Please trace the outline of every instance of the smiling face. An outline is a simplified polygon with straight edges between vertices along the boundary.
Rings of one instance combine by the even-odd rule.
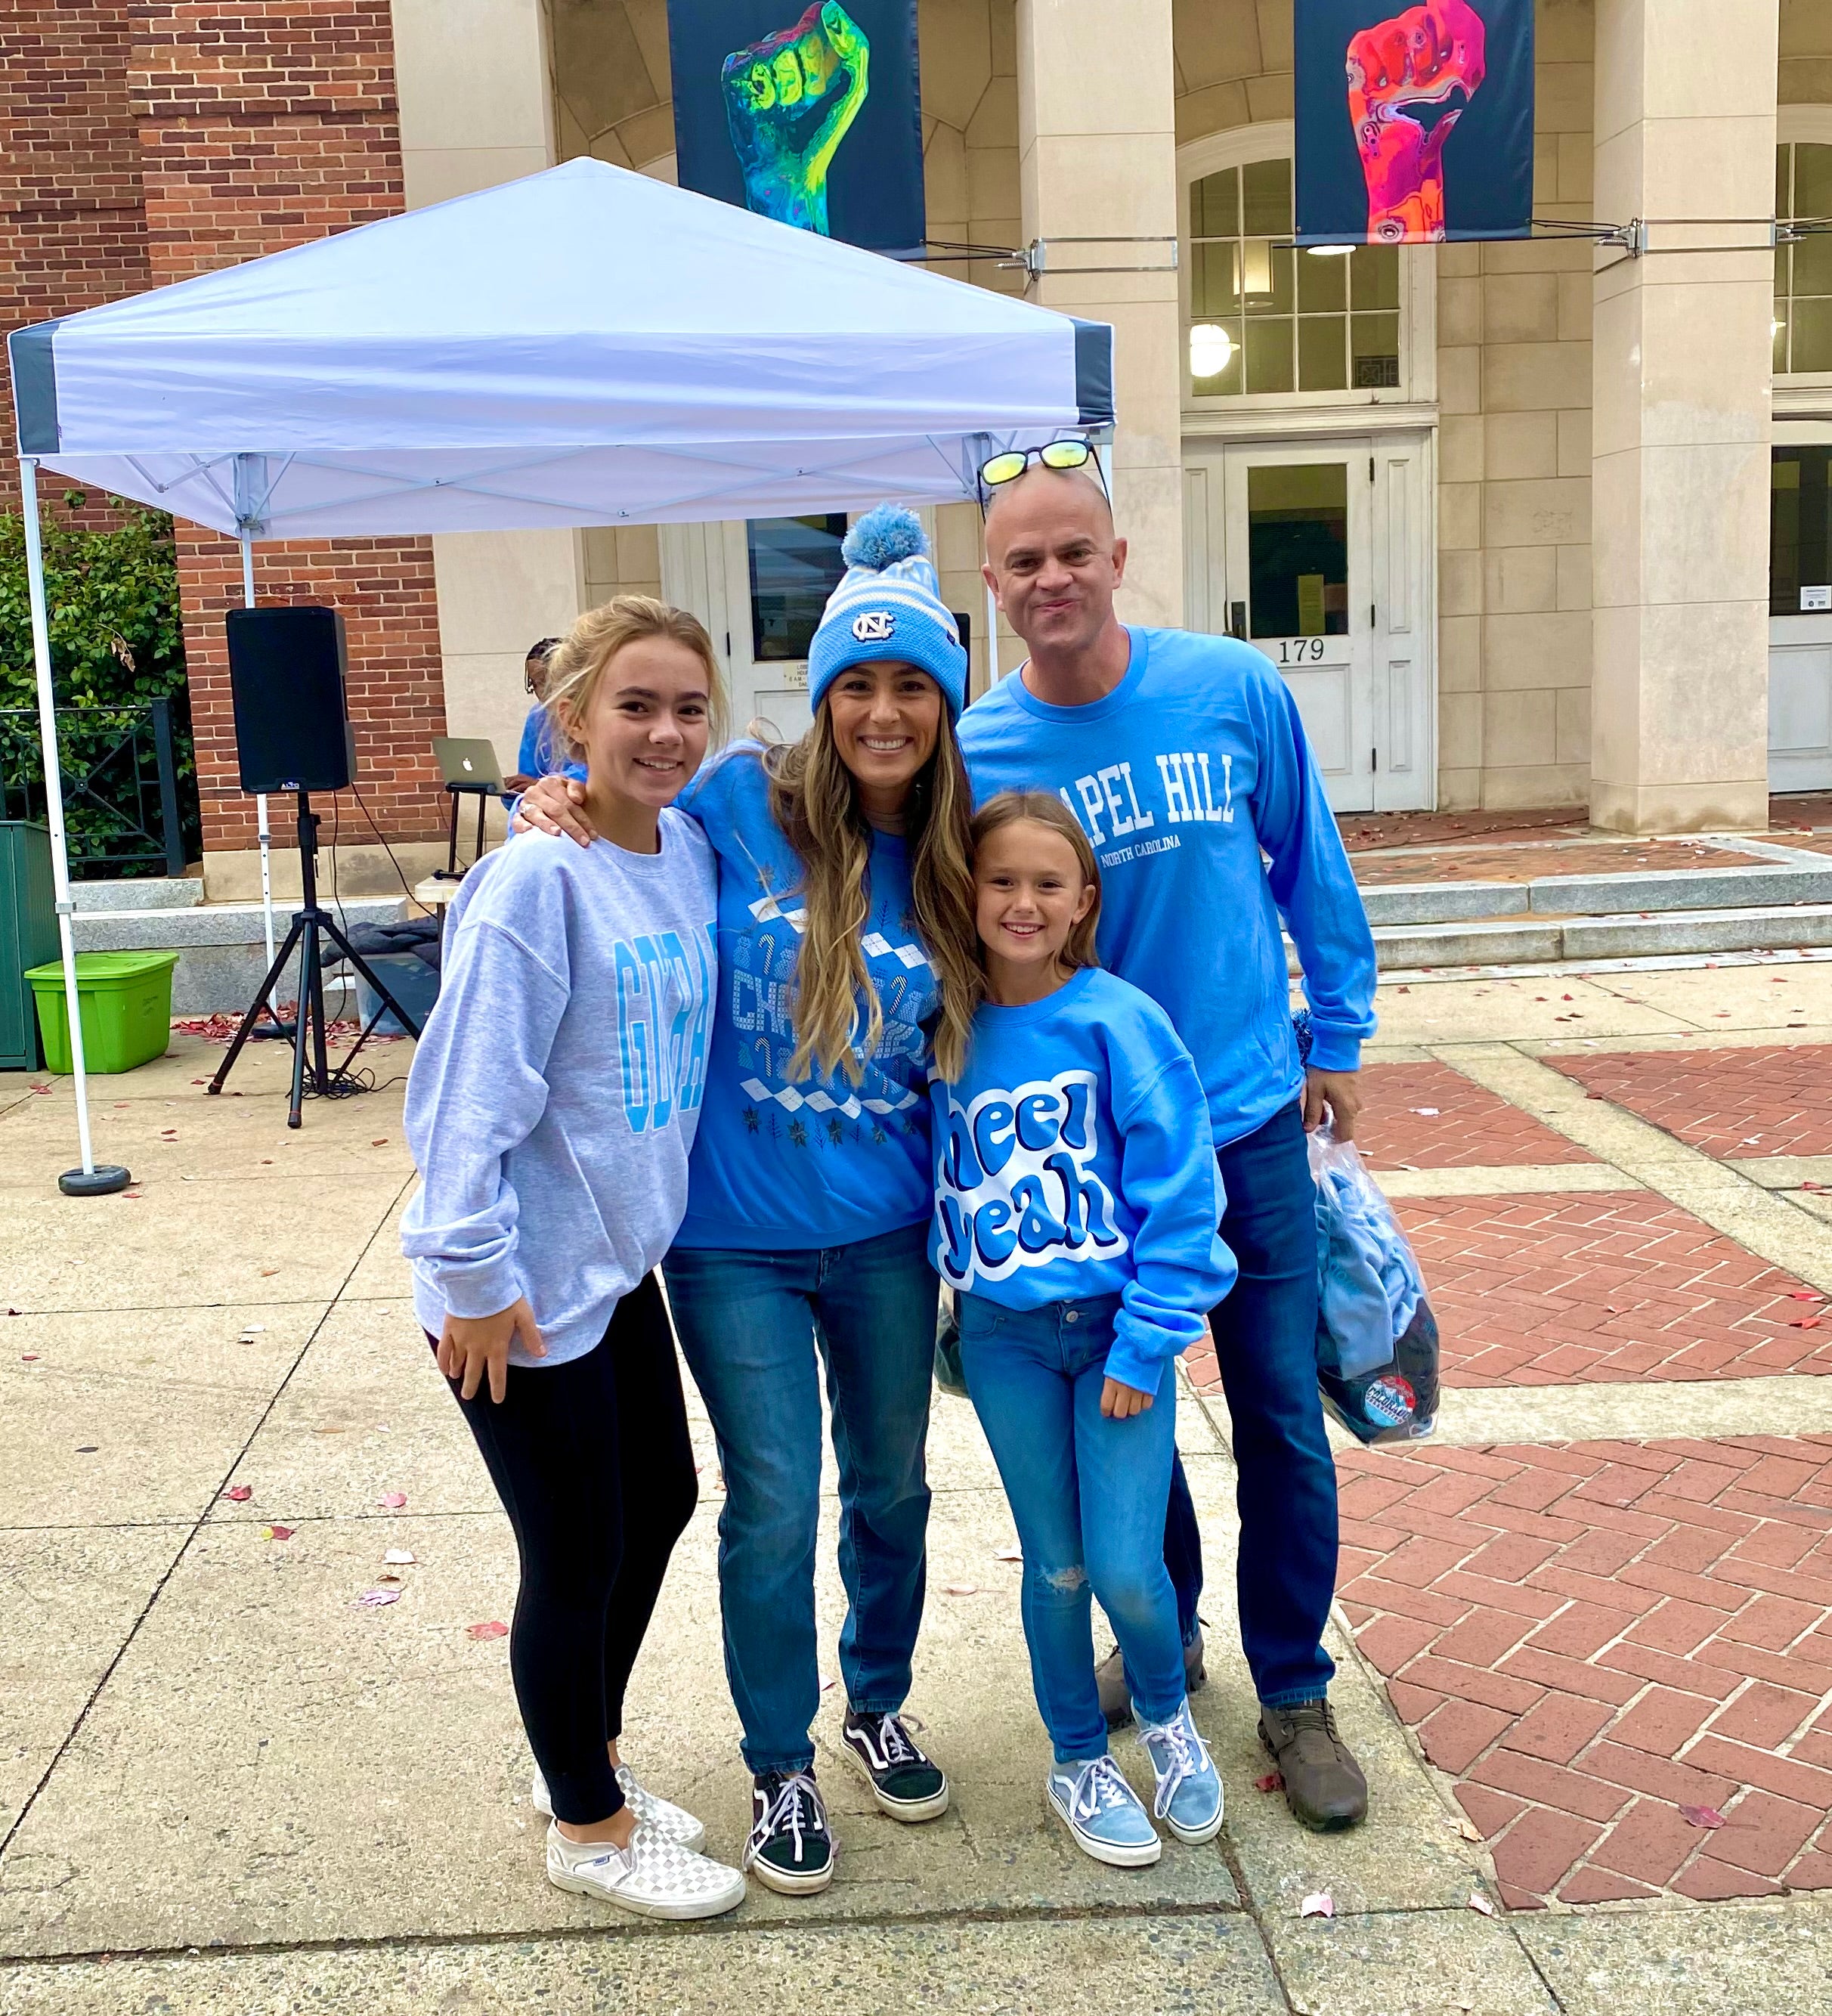
[[[700,766],[707,746],[712,698],[704,664],[693,650],[670,638],[650,635],[625,643],[606,663],[580,715],[562,702],[563,722],[570,739],[584,750],[588,797],[653,811],[671,804]]]
[[[1074,849],[1064,835],[1034,819],[1020,817],[998,827],[982,838],[974,865],[977,931],[994,977],[1034,974],[1038,968],[1056,972],[1072,930],[1087,914],[1095,899],[1095,888],[1085,880]]]
[[[1032,466],[1024,476],[995,491],[986,515],[986,576],[1014,631],[1032,650],[1071,653],[1089,649],[1114,619],[1113,596],[1124,575],[1127,545],[1114,534],[1111,509],[1097,484],[1083,473]]]
[[[901,661],[854,664],[834,677],[824,698],[835,748],[871,806],[899,804],[936,751],[943,707],[941,689],[929,675]]]

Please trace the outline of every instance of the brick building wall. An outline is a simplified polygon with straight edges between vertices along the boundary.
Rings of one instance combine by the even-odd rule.
[[[0,83],[8,109],[0,142],[0,291],[9,327],[50,318],[396,214],[404,207],[388,0],[15,0],[0,24]],[[286,542],[257,547],[257,588],[262,599],[330,601],[345,614],[361,797],[332,808],[346,844],[373,842],[370,817],[390,841],[438,839],[447,808],[427,743],[445,724],[430,542],[402,538]],[[240,600],[239,558],[232,541],[180,524],[179,567],[205,850],[215,854],[254,846],[254,805],[238,789],[221,612]]]

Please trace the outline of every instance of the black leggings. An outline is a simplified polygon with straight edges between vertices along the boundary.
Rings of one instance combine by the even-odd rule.
[[[656,1277],[651,1273],[618,1303],[602,1341],[583,1357],[558,1366],[509,1366],[505,1401],[491,1402],[487,1382],[462,1408],[509,1517],[518,1546],[521,1576],[510,1642],[512,1675],[526,1732],[560,1819],[576,1825],[604,1820],[624,1805],[605,1748],[621,1734],[624,1690],[675,1543],[696,1504],[697,1485],[671,1327]]]

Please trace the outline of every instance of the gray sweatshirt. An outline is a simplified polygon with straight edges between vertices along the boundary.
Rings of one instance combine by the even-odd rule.
[[[511,1363],[551,1366],[581,1356],[599,1343],[616,1305],[660,1261],[686,1210],[688,1161],[702,1101],[716,981],[716,871],[712,851],[697,824],[671,808],[662,812],[658,855],[634,855],[600,839],[583,851],[570,841],[531,834],[495,853],[466,877],[448,923],[441,992],[412,1061],[406,1098],[406,1136],[423,1183],[403,1215],[402,1249],[413,1265],[416,1313],[423,1329],[438,1336],[446,1312],[472,1318],[496,1313],[526,1295],[548,1353],[534,1360],[516,1348]]]

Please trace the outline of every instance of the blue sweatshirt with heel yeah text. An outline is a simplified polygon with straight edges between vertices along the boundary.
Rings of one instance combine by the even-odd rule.
[[[1118,1293],[1121,1298],[1107,1374],[1144,1391],[1157,1391],[1166,1360],[1202,1340],[1207,1313],[1227,1295],[1237,1269],[1216,1233],[1224,1203],[1196,1067],[1164,1011],[1140,991],[1099,968],[1085,968],[1043,1001],[1019,1006],[982,1006],[976,1015],[966,1064],[958,1082],[934,1080],[936,1207],[930,1255],[944,1283],[1017,1311]]]
[[[1216,1147],[1250,1134],[1297,1096],[1303,1081],[1292,1030],[1282,916],[1300,954],[1314,1038],[1311,1065],[1327,1071],[1357,1069],[1362,1042],[1374,1031],[1375,954],[1366,913],[1289,689],[1264,655],[1236,639],[1182,632],[1130,628],[1130,664],[1118,686],[1098,700],[1074,707],[1050,705],[1029,693],[1021,672],[1006,678],[961,717],[959,736],[978,802],[1008,789],[1056,791],[1082,822],[1099,860],[1103,890],[1098,944],[1103,964],[1157,1002],[1194,1058]]]

